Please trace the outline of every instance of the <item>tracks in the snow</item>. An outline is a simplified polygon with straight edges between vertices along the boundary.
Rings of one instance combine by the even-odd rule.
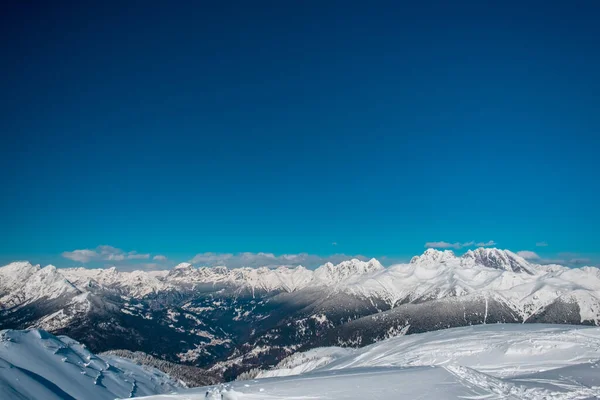
[[[563,389],[565,390],[551,390],[534,386],[540,381],[534,379],[526,380],[522,380],[523,384],[519,384],[494,377],[471,368],[458,365],[443,366],[449,372],[468,388],[474,391],[477,395],[467,398],[473,400],[477,399],[494,400],[574,400],[600,399],[600,387],[587,387],[573,381],[568,382],[552,380],[544,383],[551,383],[554,387]]]

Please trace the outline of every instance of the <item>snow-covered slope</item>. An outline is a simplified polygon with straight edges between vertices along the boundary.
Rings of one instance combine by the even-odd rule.
[[[123,398],[170,392],[183,386],[160,371],[139,366],[128,360],[112,356],[101,358],[91,353],[82,345],[67,337],[56,337],[44,331],[38,330],[15,331],[3,329],[0,333],[0,398],[20,400],[51,400],[55,399],[68,400],[80,399],[99,400],[111,400],[117,397]]]
[[[549,325],[496,324],[451,329],[395,338],[356,350],[325,348],[294,355],[281,363],[292,367],[265,372],[261,375],[272,377],[236,382],[232,384],[181,391],[179,395],[153,396],[147,399],[170,399],[174,400],[219,399],[241,400],[250,399],[350,399],[354,400],[373,399],[490,399],[541,400],[594,399],[600,397],[600,328]]]

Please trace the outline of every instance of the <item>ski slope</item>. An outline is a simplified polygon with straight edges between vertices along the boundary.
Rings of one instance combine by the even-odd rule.
[[[366,399],[464,399],[567,400],[600,398],[600,328],[575,326],[532,324],[494,324],[450,329],[392,338],[360,349],[321,348],[293,355],[282,361],[275,369],[260,373],[257,379],[210,387],[191,389],[172,394],[147,397],[153,400],[173,400],[222,399],[226,400],[331,399],[361,400]]]

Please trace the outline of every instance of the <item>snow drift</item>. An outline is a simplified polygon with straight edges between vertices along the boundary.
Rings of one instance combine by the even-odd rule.
[[[91,353],[82,345],[67,337],[56,337],[42,330],[26,330],[22,331],[4,330],[0,332],[0,398],[15,400],[72,400],[76,399],[97,400],[112,400],[117,397],[123,398],[170,392],[183,386],[158,370],[142,367],[128,360],[111,356],[101,358]]]
[[[234,382],[230,384],[188,390],[166,396],[154,396],[147,399],[195,400],[200,399],[350,399],[354,400],[373,399],[513,399],[518,400],[533,399],[540,400],[595,399],[600,396],[600,328],[551,325],[495,324],[451,329],[393,338],[356,350],[333,348],[314,349],[309,352],[296,354],[281,362],[280,368],[261,373],[265,378]]]

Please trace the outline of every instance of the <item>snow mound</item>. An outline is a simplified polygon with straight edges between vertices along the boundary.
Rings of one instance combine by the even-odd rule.
[[[336,347],[321,347],[302,352],[292,354],[281,361],[277,365],[273,370],[262,371],[257,374],[256,378],[264,378],[280,376],[286,376],[297,375],[308,372],[326,365],[342,357],[353,353],[355,349]]]
[[[128,360],[112,356],[101,358],[91,353],[81,344],[65,336],[57,337],[41,330],[2,330],[0,334],[0,399],[37,400],[41,399],[48,400],[58,399],[69,400],[79,399],[94,400],[111,400],[117,397],[124,398],[170,392],[181,387],[180,383],[174,381],[167,375],[157,370],[145,368]]]

